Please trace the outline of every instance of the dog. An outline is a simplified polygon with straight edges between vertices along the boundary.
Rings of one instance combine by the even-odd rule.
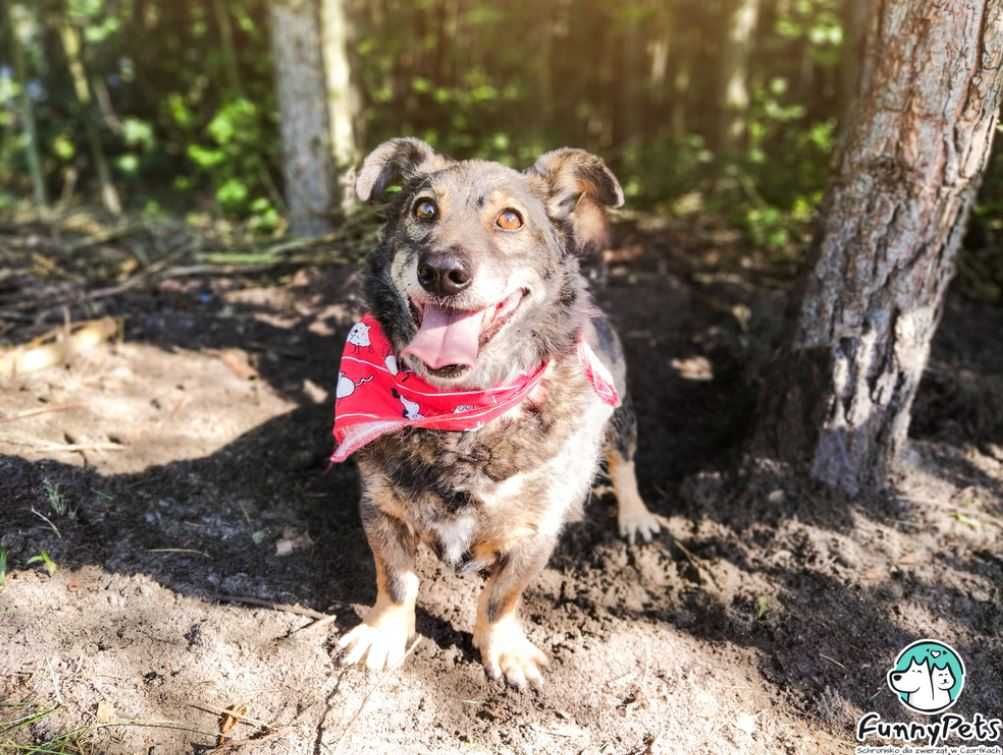
[[[414,630],[419,581],[415,566],[417,546],[424,543],[453,568],[486,573],[472,636],[488,675],[519,688],[542,684],[547,655],[529,640],[519,618],[520,597],[549,560],[565,521],[584,505],[603,458],[618,501],[618,530],[631,542],[651,539],[661,526],[639,495],[634,462],[638,430],[627,392],[625,359],[619,337],[592,300],[579,263],[606,243],[607,209],[621,206],[625,198],[618,180],[598,156],[568,147],[543,154],[528,170],[520,171],[493,162],[449,160],[418,139],[400,138],[383,143],[365,158],[355,184],[361,201],[381,201],[388,186],[401,186],[388,202],[381,240],[366,264],[365,291],[374,329],[383,331],[410,382],[391,384],[400,403],[363,434],[355,454],[361,479],[360,516],[375,562],[377,597],[365,620],[339,640],[342,664],[364,663],[371,671],[401,666]],[[437,419],[417,414],[416,396],[458,397],[456,406]],[[369,331],[360,328],[348,339],[350,348],[370,347]],[[464,433],[432,427],[453,428],[447,415],[472,418]],[[365,365],[384,380],[396,379],[387,371]],[[372,384],[374,406],[387,398]],[[352,417],[371,415],[353,408]],[[336,439],[340,407],[335,405]]]

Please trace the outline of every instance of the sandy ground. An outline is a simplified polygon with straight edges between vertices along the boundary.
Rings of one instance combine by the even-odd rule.
[[[745,460],[738,476],[736,450],[754,395],[742,367],[759,358],[782,305],[783,290],[697,262],[664,238],[627,249],[600,297],[619,323],[627,343],[643,441],[639,462],[642,492],[672,527],[654,544],[630,548],[616,537],[608,494],[599,483],[582,522],[572,523],[544,574],[526,595],[530,635],[553,659],[544,691],[519,693],[486,680],[469,636],[480,579],[452,575],[424,552],[418,626],[421,638],[402,671],[375,676],[337,666],[333,647],[373,598],[373,569],[355,509],[357,477],[351,465],[325,470],[338,348],[358,306],[356,277],[346,268],[305,271],[278,285],[223,278],[175,282],[107,302],[108,312],[127,315],[125,338],[62,366],[7,381],[0,391],[0,546],[8,552],[8,573],[0,597],[0,722],[55,708],[32,724],[0,731],[0,743],[40,743],[77,732],[63,752],[202,753],[217,744],[221,709],[244,704],[251,722],[233,727],[231,751],[281,753],[496,752],[531,753],[842,753],[852,752],[854,720],[865,710],[912,721],[885,686],[885,673],[906,643],[927,635],[950,642],[965,658],[970,677],[955,712],[1003,715],[1003,402],[1003,311],[952,299],[916,413],[916,442],[893,494],[870,500],[840,500],[765,460]],[[51,575],[30,559],[44,549],[59,568]],[[317,626],[302,609],[336,617]]]

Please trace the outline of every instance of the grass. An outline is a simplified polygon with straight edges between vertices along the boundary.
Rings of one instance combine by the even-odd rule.
[[[18,718],[7,721],[0,720],[0,753],[23,753],[27,755],[87,755],[90,751],[86,746],[86,739],[90,732],[89,727],[80,727],[66,733],[50,736],[46,733],[36,734],[30,731],[30,727],[40,724],[49,716],[59,709],[59,704],[48,708],[34,710]]]
[[[46,500],[53,515],[57,517],[62,517],[68,515],[72,517],[75,512],[71,511],[67,500],[58,484],[48,479],[43,479],[43,490]]]
[[[0,590],[4,589],[7,570],[7,552],[5,548],[0,548]]]
[[[42,564],[42,565],[50,577],[54,575],[58,569],[58,566],[46,550],[42,550],[37,555],[33,556],[26,562],[28,566],[38,563]]]

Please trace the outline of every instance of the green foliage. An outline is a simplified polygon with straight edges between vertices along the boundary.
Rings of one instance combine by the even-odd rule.
[[[631,207],[684,211],[697,207],[724,216],[756,244],[785,250],[801,243],[826,181],[844,101],[844,70],[858,54],[847,50],[842,0],[762,0],[743,75],[750,104],[737,115],[740,137],[725,145],[720,144],[727,15],[739,2],[689,0],[557,3],[544,6],[524,0],[502,3],[387,0],[378,4],[345,1],[353,32],[349,53],[353,80],[362,98],[356,132],[364,149],[400,134],[413,134],[458,157],[483,157],[525,168],[543,151],[567,144],[601,153],[622,179]],[[280,153],[271,54],[268,0],[145,2],[137,0],[13,0],[0,35],[23,51],[24,75],[17,75],[12,44],[0,48],[0,207],[30,194],[29,143],[20,94],[30,93],[44,175],[50,196],[92,190],[98,172],[80,120],[87,114],[98,119],[100,146],[133,209],[152,212],[214,212],[248,220],[264,234],[281,227]],[[60,39],[66,27],[78,30],[92,102],[76,112],[75,82]],[[988,176],[979,218],[988,223],[1003,207],[1003,163],[996,159]]]

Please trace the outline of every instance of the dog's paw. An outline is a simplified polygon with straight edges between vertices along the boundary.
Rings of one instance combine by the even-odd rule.
[[[619,507],[617,517],[620,536],[626,538],[630,545],[634,545],[639,537],[645,542],[650,542],[655,534],[659,532],[661,528],[660,517],[648,510],[641,502],[639,506]]]
[[[479,649],[484,667],[489,677],[496,680],[503,679],[519,689],[525,689],[528,683],[540,689],[544,683],[541,668],[549,666],[549,658],[529,640],[518,620],[513,617],[479,629],[474,636],[474,645]]]
[[[408,641],[414,633],[414,613],[402,608],[392,608],[380,610],[375,608],[365,622],[357,626],[339,640],[338,647],[341,652],[340,664],[347,666],[357,664],[364,659],[366,667],[372,671],[400,668],[404,660]]]

